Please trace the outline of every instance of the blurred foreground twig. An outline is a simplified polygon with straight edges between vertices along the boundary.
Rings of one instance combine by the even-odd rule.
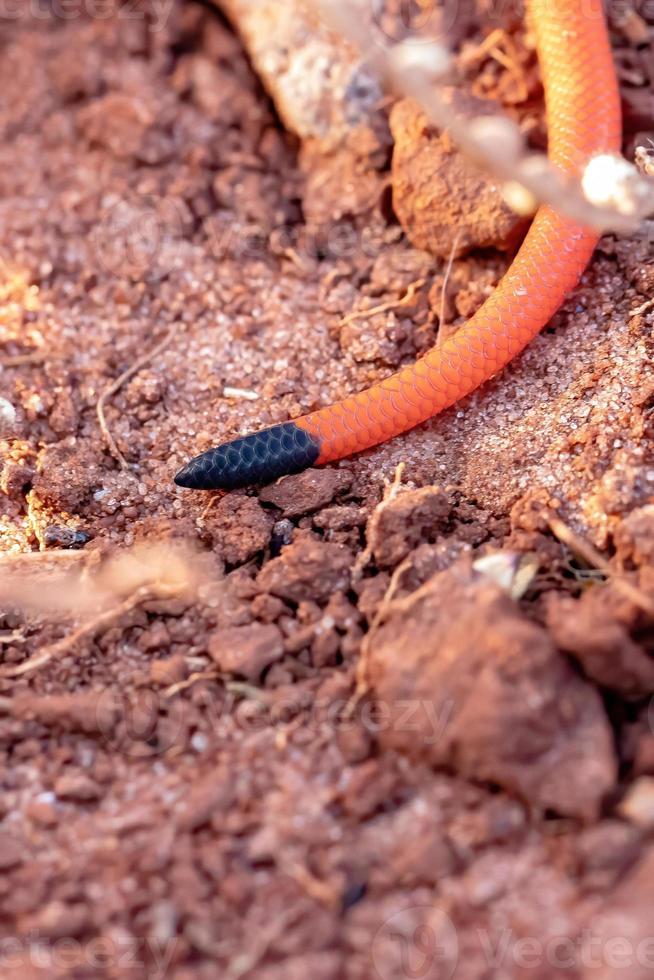
[[[361,55],[391,91],[400,96],[412,98],[419,103],[430,123],[449,133],[460,148],[473,162],[502,181],[508,202],[519,212],[531,213],[538,202],[550,205],[578,223],[595,228],[599,232],[634,233],[644,219],[654,212],[654,187],[636,168],[621,158],[610,154],[600,154],[590,162],[580,182],[570,177],[551,164],[543,154],[525,153],[523,136],[517,126],[505,116],[490,116],[471,120],[460,117],[440,95],[437,82],[447,72],[450,62],[449,54],[442,44],[404,41],[388,49],[375,42],[360,9],[362,0],[354,0],[354,8],[343,0],[319,0],[319,6],[328,24],[355,45]]]

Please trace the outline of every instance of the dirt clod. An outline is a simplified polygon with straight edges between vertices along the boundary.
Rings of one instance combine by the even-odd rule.
[[[350,571],[353,560],[351,552],[340,544],[319,541],[309,537],[303,537],[287,546],[279,557],[269,561],[259,573],[257,581],[261,590],[291,601],[297,602],[311,598],[324,603],[334,592],[347,590],[350,579]]]
[[[318,510],[333,501],[335,497],[348,490],[352,482],[351,474],[347,470],[332,468],[310,469],[298,474],[286,477],[277,483],[263,489],[258,497],[263,503],[272,504],[281,510],[284,518],[292,518]]]
[[[180,653],[169,658],[153,660],[150,665],[150,679],[154,685],[166,687],[180,682],[186,677],[188,670],[186,659]]]
[[[24,859],[24,846],[19,839],[3,831],[0,835],[0,870],[7,871],[23,863]]]
[[[224,497],[209,511],[204,519],[204,529],[217,553],[228,563],[232,565],[244,563],[267,547],[271,537],[273,521],[263,509],[255,498],[233,494]]]
[[[616,554],[622,563],[632,563],[637,566],[648,565],[654,565],[654,504],[632,510],[617,528],[615,535]]]
[[[403,559],[417,546],[422,543],[435,541],[445,528],[451,511],[452,505],[448,495],[440,488],[431,486],[403,492],[379,509],[371,521],[369,531],[369,543],[376,562],[382,567],[391,567],[397,564]]]
[[[94,780],[82,773],[69,772],[63,775],[56,780],[54,787],[55,793],[59,799],[85,803],[94,802],[101,796],[101,789]]]
[[[654,901],[654,853],[649,849],[638,863],[616,888],[603,907],[588,923],[587,938],[580,951],[581,962],[588,965],[582,971],[582,980],[613,980],[616,972],[615,963],[606,956],[597,958],[597,950],[620,949],[645,951],[651,944],[651,908]],[[646,980],[651,974],[651,964],[641,955],[632,955],[622,961],[620,973],[627,980]]]
[[[547,604],[547,624],[555,643],[564,651],[571,654],[578,660],[587,676],[605,688],[619,692],[628,697],[638,697],[654,692],[654,659],[629,633],[638,625],[639,611],[618,592],[613,584],[588,589],[578,600],[562,594],[550,594]]]
[[[254,623],[246,626],[237,626],[216,631],[209,637],[209,653],[222,671],[242,676],[253,682],[258,681],[263,670],[282,657],[284,650],[282,636],[278,628],[271,624]]]
[[[465,562],[435,576],[414,598],[397,604],[383,624],[371,633],[369,679],[374,695],[386,704],[390,721],[378,735],[381,743],[437,765],[450,765],[471,778],[494,782],[557,812],[591,820],[597,816],[603,797],[613,787],[617,771],[610,730],[598,695],[592,687],[574,675],[542,629],[525,619],[511,600],[495,584],[478,579]]]
[[[402,226],[413,245],[446,259],[454,251],[459,256],[472,248],[493,246],[505,249],[515,243],[525,225],[503,200],[496,183],[465,160],[447,133],[436,134],[429,126],[426,117],[417,103],[405,98],[394,106],[389,120],[394,139],[393,166],[393,205]],[[491,103],[451,89],[445,91],[458,114],[470,118],[496,113],[498,108]]]

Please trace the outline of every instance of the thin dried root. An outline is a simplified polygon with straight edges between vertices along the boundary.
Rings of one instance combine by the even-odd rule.
[[[139,358],[101,393],[96,405],[96,411],[101,431],[111,453],[117,460],[122,470],[129,470],[129,464],[119,449],[110,431],[106,420],[105,411],[106,402],[121,388],[124,383],[136,374],[154,358],[166,348],[177,332],[179,324],[176,320],[165,337],[146,354]]]
[[[352,577],[355,582],[360,578],[363,570],[370,560],[372,553],[372,548],[369,542],[372,540],[372,533],[382,511],[397,495],[400,489],[402,478],[406,464],[401,462],[397,465],[392,482],[385,479],[385,485],[383,498],[375,508],[368,521],[366,537],[367,543],[364,551],[360,553],[352,569]]]
[[[369,318],[375,315],[402,307],[411,301],[419,289],[423,287],[426,283],[427,279],[419,279],[409,285],[404,296],[398,300],[388,301],[368,309],[358,310],[352,312],[343,317],[340,322],[340,326],[344,326],[354,321]]]
[[[53,660],[59,658],[69,652],[80,640],[93,635],[142,603],[155,597],[158,593],[148,587],[141,587],[136,592],[123,602],[103,612],[87,622],[62,639],[46,647],[22,663],[17,665],[5,666],[0,669],[0,676],[10,678],[19,677],[42,667]]]
[[[293,859],[288,859],[280,861],[280,870],[296,881],[309,897],[332,909],[340,905],[340,894],[337,889],[325,882],[318,879],[303,865]]]
[[[11,368],[25,365],[36,364],[40,364],[45,362],[47,356],[46,352],[39,351],[18,355],[8,356],[0,358],[0,367],[7,368]]]
[[[189,688],[199,681],[216,679],[219,675],[219,671],[215,668],[193,673],[187,678],[170,686],[164,690],[163,694],[165,698],[170,698],[183,691]]]
[[[453,241],[441,288],[439,316],[439,326],[436,345],[440,346],[446,341],[446,336],[451,334],[453,330],[445,328],[445,313],[446,291],[451,274],[455,255],[461,235],[461,230],[459,227]]]
[[[654,309],[654,298],[650,298],[638,307],[629,311],[629,316],[635,316],[640,315],[646,312],[650,309]]]
[[[571,529],[558,517],[550,516],[547,521],[554,536],[591,566],[601,571],[626,598],[654,619],[654,600],[636,586],[615,572],[611,565],[594,546]]]

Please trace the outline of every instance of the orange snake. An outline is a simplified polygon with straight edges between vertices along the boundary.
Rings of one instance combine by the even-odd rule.
[[[597,241],[597,233],[561,215],[548,206],[541,206],[515,259],[494,292],[470,320],[445,341],[416,362],[366,390],[320,410],[211,449],[190,461],[174,478],[179,485],[199,489],[231,488],[270,480],[284,474],[343,458],[389,439],[413,427],[455,403],[498,372],[525,347],[554,314],[586,268]],[[618,88],[604,16],[599,0],[527,0],[528,13],[536,35],[537,52],[545,91],[550,161],[564,172],[580,176],[589,160],[597,154],[620,151],[621,121]]]

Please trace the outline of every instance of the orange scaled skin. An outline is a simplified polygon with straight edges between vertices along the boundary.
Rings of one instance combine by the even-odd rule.
[[[415,363],[369,389],[293,421],[319,440],[321,449],[317,464],[333,461],[388,440],[422,422],[461,399],[499,371],[526,346],[554,314],[586,268],[597,241],[598,235],[544,206],[539,209],[518,254],[492,296],[456,334]],[[580,174],[589,159],[599,153],[620,151],[621,120],[617,82],[602,8],[598,0],[527,0],[528,17],[536,34],[538,55],[546,99],[550,161],[566,172]]]

